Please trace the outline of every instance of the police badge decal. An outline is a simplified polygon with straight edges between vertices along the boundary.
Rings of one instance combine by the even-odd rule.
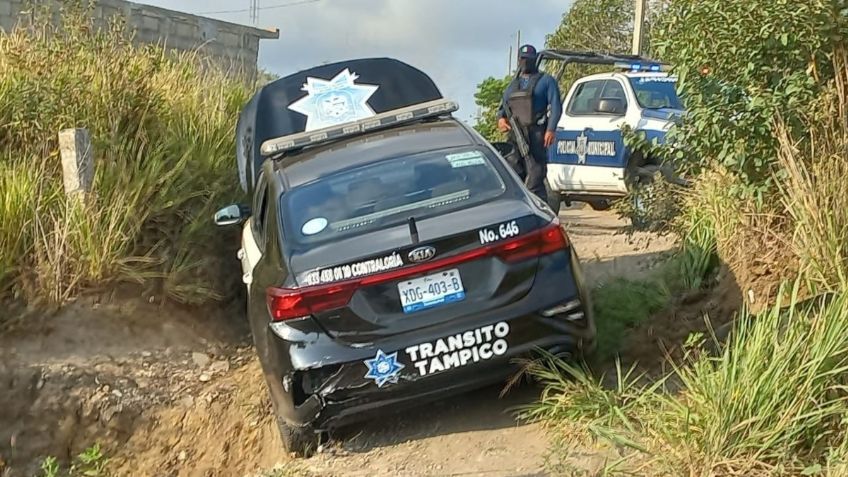
[[[578,164],[585,164],[588,150],[588,137],[582,132],[576,139],[576,153],[578,160]]]
[[[289,105],[289,109],[307,116],[305,131],[309,131],[371,117],[376,114],[367,103],[368,99],[380,88],[376,85],[356,84],[357,75],[345,69],[329,81],[309,76],[302,89],[307,95]]]

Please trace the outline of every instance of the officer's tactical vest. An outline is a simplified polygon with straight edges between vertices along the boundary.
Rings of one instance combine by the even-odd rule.
[[[541,118],[541,112],[534,110],[533,103],[533,92],[538,82],[542,76],[541,72],[530,75],[526,89],[520,89],[520,77],[514,80],[514,87],[507,100],[512,111],[515,119],[519,126],[526,128],[537,124]]]

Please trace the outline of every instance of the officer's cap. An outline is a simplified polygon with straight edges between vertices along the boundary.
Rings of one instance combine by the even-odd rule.
[[[523,58],[534,59],[537,57],[537,50],[532,45],[526,44],[519,48],[519,58]]]

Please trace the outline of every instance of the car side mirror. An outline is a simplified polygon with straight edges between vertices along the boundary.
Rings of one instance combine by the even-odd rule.
[[[607,98],[599,100],[596,110],[596,112],[604,114],[617,115],[625,115],[625,106],[623,101],[619,98]]]
[[[240,224],[244,223],[250,215],[250,211],[248,207],[235,204],[231,204],[217,211],[214,217],[214,221],[217,226],[226,226]]]

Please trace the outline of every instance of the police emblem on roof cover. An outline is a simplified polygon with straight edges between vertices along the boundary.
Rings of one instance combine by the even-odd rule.
[[[308,94],[287,107],[292,110],[307,116],[305,131],[309,131],[358,120],[374,116],[376,114],[367,103],[368,99],[377,91],[378,86],[365,84],[356,84],[357,75],[346,68],[333,78],[329,80],[307,76],[307,82],[303,86],[302,90]]]

